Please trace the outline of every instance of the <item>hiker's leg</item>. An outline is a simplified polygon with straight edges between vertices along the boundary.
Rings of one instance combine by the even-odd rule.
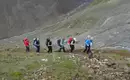
[[[91,49],[91,45],[90,47],[90,51],[89,49],[90,57],[91,59],[93,56],[92,50]]]
[[[71,51],[72,53],[74,49],[74,45],[71,45]]]
[[[48,54],[50,51],[50,47],[48,45]]]
[[[38,46],[36,46],[36,52],[38,52]]]
[[[37,46],[37,51],[39,54],[40,50],[40,46]]]
[[[61,48],[62,49],[60,45],[59,52],[61,52]]]
[[[28,52],[30,52],[30,47],[28,45]]]
[[[70,45],[70,52],[72,52],[72,45]]]
[[[26,48],[26,53],[28,50],[27,49],[27,45]]]
[[[31,51],[29,50],[29,46],[26,46],[26,52],[27,52]]]
[[[89,59],[92,57],[92,54],[90,50],[90,46],[87,46],[87,52]]]
[[[40,51],[40,45],[39,47],[39,53]]]
[[[85,46],[85,48],[83,52],[85,53],[87,50],[87,46]]]
[[[72,53],[74,51],[75,47],[76,46],[72,45]]]
[[[65,49],[64,45],[63,48],[63,52],[66,52]]]
[[[90,53],[90,46],[88,46],[87,49],[87,53]]]
[[[52,54],[52,46],[50,46],[50,51]]]
[[[88,45],[86,49],[87,53],[88,55],[89,53],[89,47]]]

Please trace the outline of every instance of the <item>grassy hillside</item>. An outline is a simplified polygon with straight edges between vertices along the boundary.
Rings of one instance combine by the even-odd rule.
[[[130,16],[129,14],[130,10],[130,1],[128,0],[94,0],[89,6],[84,9],[82,7],[75,10],[65,15],[60,17],[60,21],[56,23],[51,25],[45,26],[32,32],[26,33],[22,35],[13,37],[0,41],[0,80],[130,80],[130,52],[126,50],[124,50],[127,46],[129,50],[129,35],[130,26],[129,28]],[[54,52],[51,54],[46,53],[46,52],[43,47],[45,47],[45,40],[47,37],[51,37],[54,46],[52,47],[54,48],[56,47],[55,43],[57,37],[64,37],[67,39],[70,35],[75,36],[80,42],[76,45],[76,49],[74,53],[73,54],[68,52],[66,53],[62,53]],[[39,37],[41,42],[41,51],[40,55],[36,55],[36,53],[31,49],[32,51],[28,53],[25,53],[23,49],[23,44],[22,39],[27,36],[31,41],[32,41],[34,37]],[[87,54],[81,52],[83,51],[78,48],[83,48],[84,40],[88,34],[92,35],[94,38],[94,43],[93,48],[95,48],[93,51],[94,55],[92,59],[88,59],[88,58]],[[117,50],[115,46],[119,46],[124,47],[123,50]],[[66,45],[67,50],[68,49],[68,45]],[[31,48],[33,48],[32,44],[31,43]],[[98,50],[96,49],[101,48]],[[108,48],[105,47],[110,47]]]
[[[117,53],[122,51],[104,52],[96,51],[94,55],[94,58],[90,60],[87,57],[87,55],[80,52],[75,52],[75,54],[63,53],[57,53],[55,52],[51,54],[44,53],[40,53],[40,55],[36,55],[36,53],[30,52],[31,53],[26,53],[22,51],[17,50],[15,51],[5,51],[0,52],[0,79],[3,80],[45,80],[76,80],[74,79],[83,80],[102,80],[106,79],[113,80],[113,79],[118,80],[123,80],[121,79],[130,80],[129,71],[130,68],[129,63],[130,65],[128,55],[122,56]],[[115,75],[110,75],[113,74]],[[114,77],[109,77],[112,76]]]

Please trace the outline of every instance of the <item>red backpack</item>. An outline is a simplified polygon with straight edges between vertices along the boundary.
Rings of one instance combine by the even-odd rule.
[[[70,44],[73,39],[71,36],[68,40],[68,44]]]

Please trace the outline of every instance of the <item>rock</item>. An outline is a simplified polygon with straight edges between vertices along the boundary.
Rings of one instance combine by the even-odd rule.
[[[42,80],[46,80],[44,77]]]
[[[49,60],[47,59],[41,59],[41,61],[47,62]]]
[[[94,72],[94,70],[90,68],[88,71],[89,74],[93,74]]]
[[[93,78],[92,74],[91,76],[90,74],[88,77],[88,80],[92,80]]]
[[[130,62],[130,58],[126,58],[127,61]]]
[[[100,66],[98,65],[96,65],[92,68],[97,69],[99,69]]]
[[[99,61],[99,65],[102,66],[103,66],[103,63]]]
[[[49,76],[47,77],[50,79],[53,77]]]
[[[104,59],[104,62],[108,62],[108,59]]]
[[[104,73],[101,71],[98,72],[99,76],[100,75]]]
[[[129,67],[125,66],[124,67],[124,72],[129,73],[130,73],[130,71]]]
[[[112,67],[117,64],[115,63],[106,63],[107,67]]]
[[[61,59],[61,57],[58,57],[58,59]]]

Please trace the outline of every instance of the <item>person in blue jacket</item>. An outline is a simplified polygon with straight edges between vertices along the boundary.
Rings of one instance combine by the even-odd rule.
[[[85,41],[85,48],[83,52],[86,52],[87,50],[87,54],[89,55],[90,58],[92,56],[91,47],[93,43],[93,38],[88,35],[87,39]]]

